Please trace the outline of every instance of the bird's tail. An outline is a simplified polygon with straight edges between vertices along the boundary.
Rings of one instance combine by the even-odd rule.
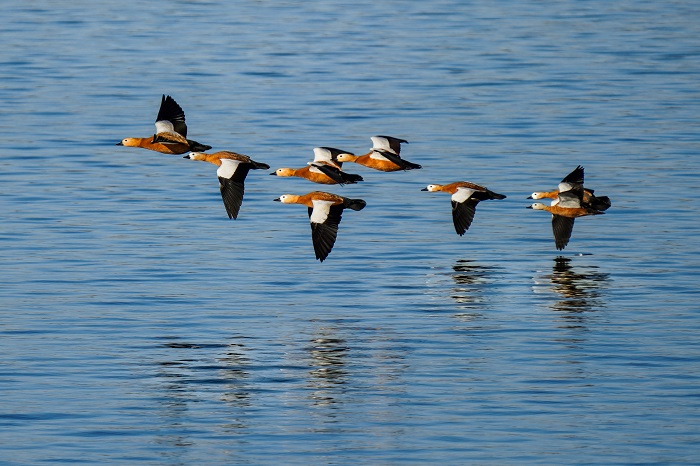
[[[601,211],[606,210],[611,207],[611,202],[608,196],[602,196],[600,197],[595,197],[591,199],[590,206],[596,210]]]
[[[404,165],[403,169],[406,170],[417,169],[421,169],[422,167],[421,165],[404,160],[403,161]]]
[[[605,212],[598,210],[595,209],[591,207],[590,207],[586,209],[588,215],[601,215],[605,213]]]
[[[341,172],[341,175],[343,179],[343,182],[347,184],[354,184],[364,180],[363,179],[362,176],[356,174],[352,174],[343,172]]]
[[[187,140],[190,146],[190,151],[199,152],[203,152],[211,149],[213,147],[208,145],[202,144],[196,141],[191,140]]]
[[[360,199],[346,199],[344,203],[344,207],[357,211],[361,210],[366,206],[366,202],[364,200]]]

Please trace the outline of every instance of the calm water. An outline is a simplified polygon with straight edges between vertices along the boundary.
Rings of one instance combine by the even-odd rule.
[[[14,465],[55,463],[184,465],[263,464],[697,464],[700,457],[700,273],[698,178],[700,79],[700,5],[691,1],[423,2],[257,2],[253,1],[73,2],[57,10],[55,1],[4,1],[0,45],[0,463]],[[329,145],[362,154],[376,133],[409,139],[402,154],[425,169],[402,173],[380,173],[352,165],[366,182],[329,190],[368,201],[366,210],[346,212],[335,248],[324,264],[314,260],[305,208],[271,202],[282,193],[302,194],[319,187],[298,179],[282,179],[251,172],[239,221],[226,219],[212,165],[113,145],[126,136],[149,136],[161,94],[169,93],[185,108],[191,139],[243,153],[276,167],[305,165],[314,146]],[[587,184],[614,201],[607,215],[579,220],[565,252],[554,250],[548,214],[525,209],[530,191],[552,187],[579,163],[585,166]],[[471,231],[459,238],[451,225],[449,196],[419,191],[425,184],[473,180],[509,197],[480,204]]]

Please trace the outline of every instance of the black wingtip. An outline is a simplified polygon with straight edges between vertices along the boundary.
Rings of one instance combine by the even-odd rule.
[[[584,184],[584,168],[580,165],[579,165],[561,181],[563,182],[572,183],[579,183]]]
[[[163,94],[158,114],[155,121],[167,120],[172,121],[178,121],[185,122],[185,115],[183,110],[177,102],[169,95]]]

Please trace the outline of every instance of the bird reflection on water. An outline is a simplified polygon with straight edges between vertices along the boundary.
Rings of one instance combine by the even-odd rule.
[[[544,276],[552,285],[552,289],[563,298],[551,305],[552,310],[564,313],[562,317],[575,323],[582,323],[584,318],[583,314],[605,307],[603,292],[609,280],[609,274],[598,271],[598,266],[577,267],[577,270],[572,266],[570,258],[560,256],[555,259],[552,274]]]
[[[473,320],[481,317],[481,312],[475,312],[475,310],[483,310],[487,297],[488,287],[492,284],[497,267],[481,265],[471,260],[465,260],[459,259],[452,267],[454,272],[452,275],[455,285],[452,290],[451,297],[458,305],[458,307],[466,311],[460,313],[455,316],[463,320]]]
[[[308,349],[310,360],[309,382],[313,391],[311,396],[315,404],[322,405],[335,403],[337,396],[343,392],[343,387],[347,382],[348,373],[345,366],[349,350],[345,339],[334,337],[331,329],[321,329],[321,334],[317,335],[311,340]]]

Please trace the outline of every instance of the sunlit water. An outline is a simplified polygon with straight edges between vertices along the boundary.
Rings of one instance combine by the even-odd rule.
[[[524,464],[696,463],[700,457],[699,232],[697,191],[700,7],[693,2],[303,2],[126,2],[107,4],[5,1],[0,34],[0,265],[0,462],[10,465],[55,463],[224,464]],[[125,136],[149,136],[162,93],[171,94],[186,110],[190,138],[279,167],[306,165],[314,146],[334,146],[360,154],[368,149],[371,135],[388,134],[410,140],[402,155],[425,168],[411,172],[381,173],[350,164],[345,168],[366,178],[360,185],[326,188],[298,179],[275,178],[251,171],[239,220],[227,220],[212,165],[114,145]],[[551,188],[578,164],[586,166],[586,184],[614,200],[606,215],[578,220],[566,251],[555,251],[548,214],[525,209],[531,191]],[[366,210],[345,212],[335,248],[324,264],[314,260],[306,208],[271,202],[282,193],[301,194],[319,188],[368,201]],[[480,204],[472,228],[462,238],[453,233],[449,195],[419,191],[427,184],[470,179],[509,197]]]

